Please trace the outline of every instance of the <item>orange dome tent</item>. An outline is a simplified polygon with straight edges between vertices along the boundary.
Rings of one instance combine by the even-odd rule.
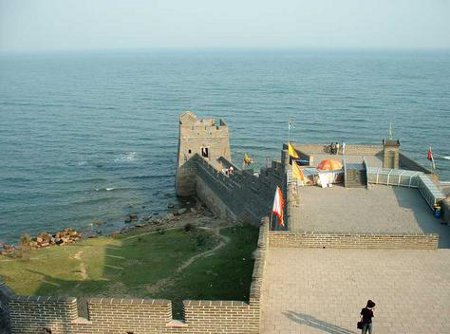
[[[328,159],[321,161],[316,167],[318,170],[329,171],[342,169],[342,165],[339,161],[332,159]]]

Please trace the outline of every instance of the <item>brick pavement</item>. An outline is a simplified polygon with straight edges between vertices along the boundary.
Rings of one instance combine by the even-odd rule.
[[[415,334],[450,333],[450,249],[440,249],[435,251],[409,250],[362,250],[270,248],[266,267],[263,308],[262,334],[317,333],[342,334],[359,333],[356,327],[360,311],[368,299],[373,299],[377,304],[374,321],[374,334],[404,333]]]
[[[300,189],[300,207],[298,211],[299,218],[296,226],[291,226],[291,231],[310,231],[336,233],[342,232],[353,233],[438,233],[440,237],[440,248],[450,248],[450,226],[440,224],[442,220],[434,217],[432,211],[421,196],[418,190],[413,188],[393,187],[381,185],[371,185],[370,189],[349,189],[338,186],[332,188],[306,187]]]

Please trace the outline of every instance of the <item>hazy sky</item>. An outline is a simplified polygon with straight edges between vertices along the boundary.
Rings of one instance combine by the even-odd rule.
[[[271,0],[123,0],[0,0],[0,51],[34,51],[88,49],[165,48],[403,48],[450,48],[450,0]]]

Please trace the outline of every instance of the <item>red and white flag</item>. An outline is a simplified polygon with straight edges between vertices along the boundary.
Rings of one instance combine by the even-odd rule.
[[[284,227],[284,216],[283,212],[284,204],[284,200],[283,195],[281,189],[277,186],[275,194],[273,206],[272,211],[273,214],[278,217],[278,223],[279,225]]]
[[[427,159],[432,162],[432,166],[434,170],[435,168],[435,164],[432,151],[431,147],[430,145],[427,155]]]

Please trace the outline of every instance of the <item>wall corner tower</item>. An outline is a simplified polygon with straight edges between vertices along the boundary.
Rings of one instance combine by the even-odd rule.
[[[229,140],[229,131],[228,127],[222,119],[217,123],[215,119],[198,119],[194,113],[188,111],[181,114],[179,120],[179,134],[177,164],[176,183],[176,192],[178,196],[183,197],[195,195],[196,181],[196,173],[195,169],[194,156],[207,160],[209,164],[219,169],[223,166],[218,162],[218,158],[222,157],[231,162],[231,156]]]

